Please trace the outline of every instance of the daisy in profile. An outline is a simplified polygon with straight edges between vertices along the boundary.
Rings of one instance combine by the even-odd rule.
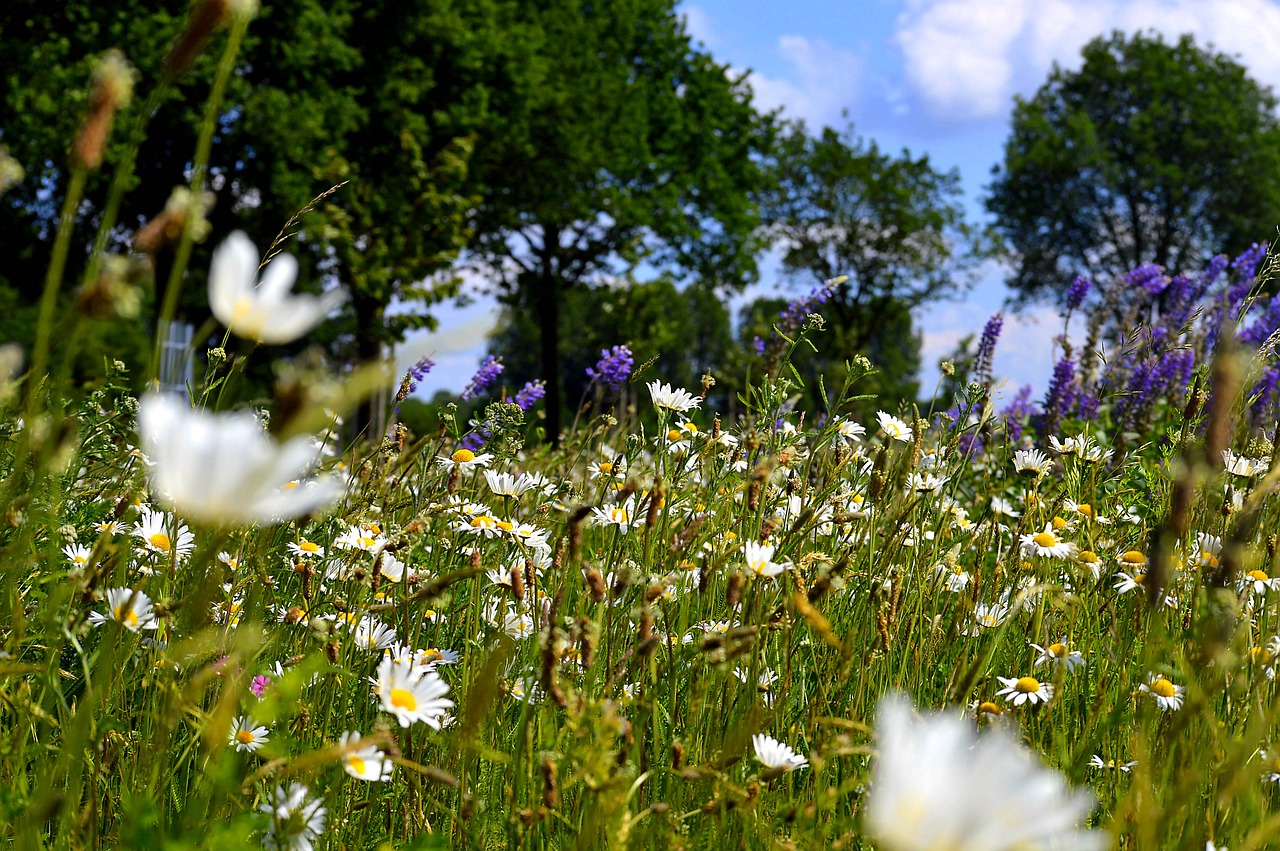
[[[852,420],[841,418],[836,425],[836,433],[840,440],[847,444],[860,442],[861,438],[866,435],[866,430],[864,426]]]
[[[985,630],[993,629],[1003,624],[1010,614],[1010,608],[1007,602],[1002,601],[994,604],[978,604],[974,607],[972,624],[964,631],[965,635],[972,636],[981,635]]]
[[[1093,768],[1106,771],[1117,771],[1129,773],[1133,767],[1137,765],[1137,761],[1132,761],[1126,762],[1113,759],[1105,760],[1100,754],[1094,754],[1091,758],[1089,763]]]
[[[1111,846],[1110,834],[1078,827],[1094,806],[1089,793],[1073,793],[1059,773],[1047,768],[1013,734],[996,725],[981,734],[964,714],[947,712],[918,717],[905,697],[890,694],[879,703],[876,728],[878,744],[865,806],[866,831],[883,851],[935,851],[941,849],[1071,848],[1080,851],[1101,851]]]
[[[877,411],[877,420],[881,431],[890,439],[902,442],[911,442],[913,438],[913,430],[902,420],[883,411]]]
[[[1064,638],[1060,641],[1043,647],[1034,643],[1029,644],[1039,653],[1033,667],[1040,667],[1044,665],[1056,666],[1061,665],[1069,672],[1085,665],[1084,657],[1080,651],[1071,649]]]
[[[1252,478],[1263,474],[1268,471],[1270,464],[1270,458],[1254,459],[1242,455],[1238,455],[1228,449],[1223,451],[1224,468],[1227,473],[1244,478]]]
[[[397,644],[397,636],[395,630],[391,627],[370,616],[365,616],[356,624],[353,637],[355,646],[365,651],[379,651]]]
[[[1162,675],[1154,673],[1148,673],[1148,682],[1139,685],[1139,691],[1151,695],[1161,710],[1166,711],[1176,711],[1182,707],[1185,697],[1185,687],[1174,683]]]
[[[268,742],[269,732],[266,727],[260,725],[254,726],[253,722],[243,716],[237,716],[232,723],[228,740],[230,745],[240,752],[255,752]]]
[[[487,466],[492,460],[493,456],[489,453],[477,454],[468,448],[459,448],[448,457],[442,456],[437,457],[437,463],[443,468],[451,471],[456,470],[462,473],[468,473],[475,469]]]
[[[74,568],[81,568],[86,565],[92,553],[92,549],[86,546],[74,544],[67,544],[62,551]]]
[[[1081,565],[1089,570],[1094,580],[1098,580],[1101,576],[1102,562],[1099,556],[1093,550],[1080,550],[1076,556],[1076,561]]]
[[[214,316],[233,333],[243,338],[261,343],[277,345],[297,340],[319,324],[346,299],[345,292],[332,290],[320,296],[291,293],[299,267],[293,255],[279,254],[270,262],[258,284],[259,257],[257,249],[247,235],[238,231],[227,238],[214,253],[209,275],[209,305]]]
[[[757,760],[767,769],[766,776],[771,775],[776,776],[803,768],[809,764],[807,758],[799,754],[790,747],[769,736],[761,734],[756,734],[751,738]]]
[[[301,435],[281,444],[267,434],[253,411],[213,414],[193,409],[183,397],[154,393],[144,396],[139,405],[137,424],[141,442],[155,464],[146,470],[157,500],[189,519],[212,525],[247,525],[278,522],[312,513],[332,503],[342,493],[342,485],[332,476],[303,483],[298,482],[316,464],[316,453],[309,437]]]
[[[180,559],[188,555],[194,550],[195,538],[187,526],[164,512],[144,507],[140,518],[133,528],[132,535],[142,543],[145,553],[166,558],[173,552]]]
[[[1251,590],[1256,596],[1264,596],[1267,592],[1280,587],[1280,578],[1274,578],[1261,569],[1254,569],[1246,573],[1241,580],[1242,590]]]
[[[271,821],[264,838],[264,847],[271,849],[288,849],[292,851],[311,851],[325,828],[327,811],[320,798],[310,798],[308,786],[292,782],[288,787],[278,786],[271,797],[260,806],[260,810],[270,816]]]
[[[781,574],[787,568],[784,564],[772,562],[772,558],[776,548],[771,544],[749,541],[744,544],[744,557],[748,568],[754,576],[770,578]]]
[[[908,483],[909,488],[918,492],[932,492],[938,490],[948,481],[948,477],[929,472],[923,473],[912,473]]]
[[[143,592],[125,588],[111,588],[106,591],[108,614],[91,612],[88,617],[89,623],[96,626],[109,622],[116,622],[133,632],[158,629],[159,624],[155,617],[150,598]]]
[[[370,743],[358,748],[362,737],[358,732],[347,732],[342,735],[339,742],[340,747],[353,749],[347,751],[342,758],[343,768],[346,773],[356,779],[373,782],[387,781],[391,778],[394,766],[390,758],[375,745]]]
[[[642,521],[643,518],[636,516],[637,504],[637,499],[633,496],[620,505],[606,508],[592,508],[592,514],[597,524],[617,526],[620,531],[625,532]]]
[[[517,498],[534,487],[534,481],[529,477],[523,475],[517,476],[510,473],[501,473],[491,470],[484,470],[483,473],[486,481],[492,493],[499,496]]]
[[[338,549],[363,551],[375,553],[379,552],[387,545],[388,541],[377,524],[365,524],[350,527],[346,532],[333,541],[333,545]]]
[[[651,395],[652,402],[655,407],[681,413],[700,407],[701,399],[683,389],[673,389],[672,385],[656,380],[646,385]]]
[[[1058,535],[1053,523],[1049,522],[1040,533],[1021,535],[1021,549],[1024,557],[1037,556],[1058,559],[1065,559],[1073,557],[1077,551],[1076,544],[1065,541]]]
[[[396,716],[402,727],[409,727],[412,723],[420,721],[438,730],[441,726],[441,720],[454,705],[453,701],[444,696],[451,690],[435,671],[419,668],[411,662],[397,662],[385,655],[378,668],[377,689],[382,709]]]
[[[1042,452],[1036,449],[1017,450],[1014,455],[1013,462],[1016,473],[1029,474],[1040,477],[1051,471],[1053,464],[1052,460]]]
[[[997,677],[1004,688],[997,692],[997,696],[1004,696],[1006,700],[1016,706],[1020,706],[1025,703],[1035,705],[1039,703],[1046,703],[1053,698],[1054,689],[1051,683],[1043,683],[1033,677],[1026,676],[1018,678]]]

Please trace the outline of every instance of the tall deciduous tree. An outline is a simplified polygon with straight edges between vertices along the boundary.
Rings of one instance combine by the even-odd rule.
[[[854,135],[851,127],[842,133],[828,127],[811,136],[802,123],[790,126],[778,143],[767,189],[762,194],[762,211],[767,230],[782,251],[783,269],[790,275],[819,283],[846,274],[850,279],[834,291],[822,310],[830,329],[817,340],[824,363],[837,364],[863,352],[882,370],[876,391],[885,397],[915,394],[914,372],[919,366],[919,340],[911,331],[911,309],[962,291],[987,250],[985,235],[965,218],[958,172],[937,170],[926,156],[914,157],[907,150],[894,157]]]
[[[752,196],[760,181],[759,154],[766,147],[769,123],[753,110],[748,85],[692,45],[671,0],[625,0],[603,4],[573,0],[542,0],[521,4],[519,18],[542,34],[527,99],[508,115],[503,131],[478,140],[471,167],[485,194],[472,219],[477,237],[472,258],[489,272],[510,303],[532,310],[537,320],[541,371],[547,383],[548,432],[554,439],[560,428],[562,295],[571,288],[614,277],[621,271],[661,268],[719,288],[738,288],[753,277],[757,215]]]
[[[1088,43],[1078,72],[1054,66],[1047,81],[1031,100],[1017,100],[1002,167],[997,168],[986,204],[1016,256],[1017,266],[1011,284],[1024,298],[1064,289],[1076,273],[1105,281],[1147,262],[1175,269],[1194,268],[1219,251],[1237,251],[1273,235],[1280,220],[1280,130],[1273,93],[1248,76],[1244,67],[1229,57],[1197,46],[1189,34],[1171,45],[1157,35],[1115,33]]]

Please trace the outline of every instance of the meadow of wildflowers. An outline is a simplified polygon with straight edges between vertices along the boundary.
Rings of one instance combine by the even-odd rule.
[[[1275,676],[1280,660],[1280,576],[1276,556],[1280,297],[1264,295],[1266,247],[1185,275],[1145,266],[1118,282],[1066,281],[1056,367],[1042,390],[1002,388],[991,366],[1003,319],[989,320],[961,397],[849,418],[870,364],[849,363],[846,387],[822,387],[823,410],[794,410],[793,357],[822,340],[822,306],[840,279],[795,302],[759,347],[736,420],[721,419],[714,375],[690,389],[652,379],[622,344],[604,352],[588,375],[598,395],[554,448],[535,429],[542,384],[503,389],[500,360],[488,359],[461,394],[491,402],[468,424],[444,408],[440,432],[416,436],[401,427],[351,446],[341,438],[343,417],[391,378],[374,365],[341,375],[284,370],[272,410],[226,409],[218,392],[245,361],[215,354],[187,393],[127,393],[120,363],[107,384],[76,397],[49,325],[23,374],[8,351],[0,392],[8,414],[0,446],[4,613],[0,628],[0,839],[18,848],[825,848],[944,849],[1268,847],[1280,830],[1280,737]],[[260,359],[312,330],[341,296],[296,296],[287,252],[261,267],[252,238],[227,233],[209,279],[212,313]],[[68,243],[60,231],[47,297],[56,305]],[[426,359],[403,377],[401,400],[432,366]]]

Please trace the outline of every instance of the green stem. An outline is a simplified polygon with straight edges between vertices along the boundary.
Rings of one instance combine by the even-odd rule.
[[[72,172],[60,216],[57,233],[51,256],[39,309],[36,339],[32,357],[32,364],[27,389],[27,411],[29,416],[35,414],[36,387],[47,368],[49,347],[51,342],[56,309],[77,212],[87,180],[87,170],[75,167]]]

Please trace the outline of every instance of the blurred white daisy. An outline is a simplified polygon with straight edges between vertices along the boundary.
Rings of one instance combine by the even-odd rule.
[[[1047,664],[1064,666],[1068,672],[1085,665],[1084,658],[1081,652],[1070,648],[1063,637],[1061,641],[1044,646],[1033,643],[1029,645],[1038,651],[1038,656],[1034,663],[1035,668]]]
[[[125,588],[111,588],[106,591],[108,613],[91,612],[88,617],[89,623],[96,626],[112,621],[120,624],[132,632],[157,629],[159,625],[155,617],[150,598],[143,592]]]
[[[375,745],[369,742],[364,746],[348,751],[342,758],[343,769],[349,775],[357,779],[374,782],[390,780],[394,766],[390,758]],[[354,747],[360,743],[362,736],[357,732],[347,732],[342,735],[339,741],[341,747]]]
[[[332,476],[300,485],[296,482],[312,468],[317,458],[309,437],[300,436],[281,444],[265,433],[256,415],[248,412],[210,414],[193,409],[184,399],[173,395],[149,394],[140,401],[137,426],[143,444],[155,463],[147,472],[158,499],[187,518],[215,525],[246,525],[272,523],[309,514],[335,501],[343,488]]]
[[[1111,845],[1108,833],[1081,830],[1078,826],[1093,807],[1090,794],[1071,791],[1059,773],[1048,769],[1010,733],[996,726],[980,735],[971,721],[958,713],[941,713],[918,718],[907,699],[892,694],[881,701],[877,721],[878,746],[866,806],[866,828],[870,837],[885,851],[1011,851],[1024,848],[1105,849]]]
[[[787,568],[784,564],[772,562],[772,559],[776,548],[771,544],[747,541],[743,548],[745,560],[748,568],[754,575],[767,578],[776,576],[782,573]]]
[[[769,736],[761,734],[756,734],[751,738],[757,760],[769,770],[780,774],[797,770],[808,765],[807,758],[799,754],[789,746]]]
[[[312,851],[315,842],[324,831],[327,811],[321,798],[310,798],[308,786],[292,782],[288,787],[278,786],[269,800],[260,805],[260,810],[270,816],[271,820],[264,838],[264,847],[271,849],[287,849],[291,851]]]
[[[320,323],[346,299],[342,290],[332,290],[320,296],[291,293],[298,269],[297,259],[287,254],[278,254],[267,267],[258,285],[259,254],[252,241],[242,232],[237,231],[227,238],[214,253],[209,275],[209,303],[212,314],[235,335],[265,344],[284,344],[298,339]]]
[[[1176,711],[1182,707],[1185,697],[1185,687],[1174,683],[1162,675],[1151,672],[1148,676],[1148,682],[1139,685],[1139,691],[1150,694],[1162,711]]]

